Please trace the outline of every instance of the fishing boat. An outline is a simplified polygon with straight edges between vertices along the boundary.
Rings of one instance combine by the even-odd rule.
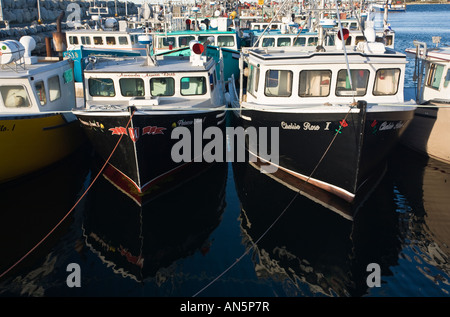
[[[0,150],[1,156],[0,183],[16,179],[49,166],[64,158],[81,146],[84,141],[84,136],[77,120],[71,111],[75,106],[75,94],[72,64],[68,61],[46,61],[30,55],[36,44],[32,37],[24,36],[19,41],[9,40],[0,42],[0,93],[1,97],[0,106]]]
[[[368,24],[365,30],[367,41],[359,43],[354,50],[347,51],[343,45],[325,49],[320,45],[314,50],[301,50],[291,47],[272,49],[251,49],[244,58],[248,66],[242,72],[241,79],[246,75],[247,86],[245,91],[242,83],[238,94],[235,86],[229,85],[231,101],[236,125],[255,131],[244,140],[249,159],[260,160],[268,174],[280,169],[352,203],[363,184],[373,177],[380,177],[387,157],[413,118],[416,103],[408,104],[404,102],[403,90],[406,56],[386,47],[383,43],[375,42],[375,30]]]
[[[174,26],[170,31],[166,30],[152,33],[154,49],[153,50],[155,55],[173,55],[175,56],[190,55],[189,43],[194,40],[207,44],[209,48],[205,54],[213,57],[216,61],[222,60],[224,64],[224,80],[228,80],[234,76],[235,79],[239,77],[239,63],[241,44],[241,38],[237,29],[230,27],[232,22],[231,18],[221,17],[212,18],[195,21],[190,19],[184,19],[185,26],[181,27],[183,24],[171,22]]]
[[[203,131],[209,127],[224,128],[226,105],[223,92],[224,84],[218,78],[216,71],[216,63],[212,58],[202,55],[204,48],[199,42],[192,41],[190,47],[193,52],[190,56],[151,56],[105,58],[101,59],[92,58],[84,71],[84,81],[86,101],[85,108],[74,111],[96,151],[108,164],[132,183],[140,193],[144,193],[152,185],[181,170],[192,162],[202,162],[202,148],[208,142],[202,139]],[[142,42],[151,43],[150,37],[144,37]]]
[[[138,36],[145,34],[145,30],[141,28],[131,28],[126,20],[117,21],[115,18],[108,18],[104,21],[98,16],[92,16],[96,23],[95,27],[83,26],[75,27],[66,31],[65,33],[67,45],[67,51],[64,52],[64,57],[72,59],[74,62],[75,82],[83,82],[83,71],[87,64],[86,60],[90,56],[96,55],[101,56],[107,55],[120,56],[146,56],[146,48],[144,44],[139,43]]]
[[[372,5],[375,10],[383,12],[385,11],[392,12],[405,12],[406,10],[407,5],[406,5],[405,1],[397,0],[386,0],[385,2],[381,3],[375,3]]]
[[[434,42],[438,45],[430,49],[425,42],[414,41],[415,48],[406,49],[407,55],[414,56],[416,68],[415,69],[414,80],[416,83],[416,88],[415,95],[418,106],[415,113],[414,119],[402,139],[402,142],[407,146],[423,154],[444,162],[450,163],[450,136],[448,132],[450,125],[450,47],[446,46],[439,46],[440,37],[435,37]]]
[[[342,27],[342,31],[345,36],[345,44],[349,49],[353,49],[360,42],[366,41],[365,34],[363,31],[364,25],[366,21],[366,17],[342,19],[332,18],[312,18],[311,16],[298,23],[288,17],[283,17],[281,22],[267,22],[261,25],[261,29],[257,23],[247,34],[250,43],[249,47],[283,47],[287,46],[306,47],[311,46],[315,48],[320,42],[323,47],[334,46],[343,39],[340,38],[340,27]],[[374,41],[383,43],[390,48],[394,48],[395,32],[387,22],[387,11],[383,18],[383,28],[377,28],[375,31],[376,36]]]

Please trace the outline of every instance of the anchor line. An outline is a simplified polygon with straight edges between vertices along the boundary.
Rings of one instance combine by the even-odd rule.
[[[28,256],[40,245],[58,228],[65,219],[69,216],[84,197],[96,181],[101,174],[111,158],[118,146],[123,136],[123,133],[119,139],[108,158],[107,159],[91,183],[69,211],[66,214],[46,235],[33,247],[24,255],[4,272],[0,274],[0,280],[4,276],[21,262]],[[134,114],[135,110],[130,113],[130,118],[126,126],[126,129],[131,122],[132,118]]]
[[[256,247],[257,243],[263,238],[285,213],[292,204],[297,197],[301,194],[301,189],[295,192],[293,197],[282,211],[277,217],[253,244],[250,248],[249,248],[238,258],[229,266],[221,273],[205,286],[191,297],[195,297],[201,293],[218,280],[226,273],[237,264],[252,250]],[[322,156],[319,160],[315,167],[306,180],[303,182],[308,183],[311,178],[318,167],[323,160],[330,149],[336,138],[342,128],[342,122],[340,125]],[[344,118],[341,122],[345,121],[350,113],[353,107],[350,107],[349,111],[346,114]],[[356,104],[352,104],[353,106]]]

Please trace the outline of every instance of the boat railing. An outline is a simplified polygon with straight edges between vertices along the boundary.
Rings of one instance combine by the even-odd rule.
[[[427,45],[425,42],[421,42],[414,39],[413,43],[416,48],[415,63],[415,65],[413,77],[413,81],[417,81],[416,101],[419,103],[423,96],[423,86],[422,84],[425,65],[425,61],[427,54]]]

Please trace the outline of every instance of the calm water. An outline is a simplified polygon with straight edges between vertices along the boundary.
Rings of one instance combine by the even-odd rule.
[[[175,178],[155,190],[151,200],[138,202],[121,192],[101,175],[85,195],[86,190],[98,172],[99,165],[88,148],[46,172],[16,184],[10,184],[1,188],[0,257],[0,275],[37,244],[76,205],[74,209],[54,232],[0,281],[0,297],[111,297],[327,297],[331,296],[372,297],[448,297],[450,293],[450,166],[423,158],[399,146],[391,158],[386,176],[360,207],[353,223],[322,205],[319,199],[298,195],[275,179],[262,174],[248,164],[216,164],[201,172],[187,171],[183,178]],[[399,52],[411,46],[414,39],[431,43],[431,36],[442,36],[442,42],[450,43],[450,5],[418,5],[408,7],[408,12],[390,14],[391,27],[397,32],[396,43]],[[367,265],[376,263],[380,269],[380,287],[369,287]],[[80,265],[81,287],[68,287],[67,278],[73,271],[67,267],[73,263]],[[334,210],[345,210],[347,206],[337,205]]]

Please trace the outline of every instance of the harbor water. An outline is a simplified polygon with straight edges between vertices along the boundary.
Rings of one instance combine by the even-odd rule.
[[[87,146],[68,159],[37,175],[0,187],[0,274],[15,266],[0,279],[0,297],[104,297],[233,298],[256,297],[274,298],[351,297],[450,297],[450,166],[421,156],[399,145],[391,154],[386,175],[361,204],[352,222],[347,219],[334,209],[327,208],[315,197],[299,194],[281,182],[245,163],[218,163],[174,177],[155,189],[150,198],[143,200],[125,194],[98,172],[102,165]],[[432,36],[441,36],[441,43],[450,44],[450,4],[408,5],[407,11],[389,13],[389,22],[396,33],[395,48],[401,52],[413,46],[413,40],[423,41],[432,47]],[[406,86],[413,87],[414,59],[408,59]],[[376,19],[381,24],[382,12]]]

